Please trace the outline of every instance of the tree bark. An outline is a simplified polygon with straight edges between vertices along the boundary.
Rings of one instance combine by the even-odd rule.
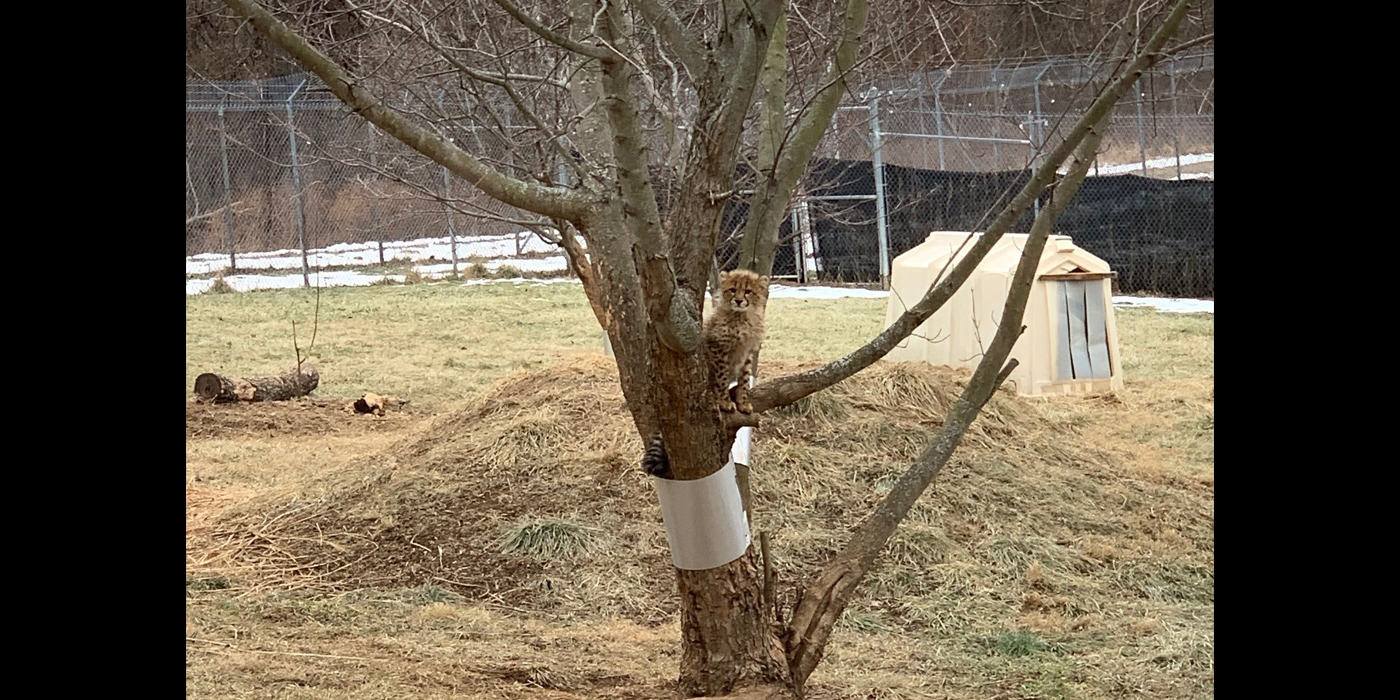
[[[755,686],[788,687],[788,670],[782,642],[774,632],[764,604],[760,564],[755,547],[751,546],[744,556],[728,565],[704,571],[677,570],[677,582],[681,600],[683,649],[680,673],[680,689],[683,697],[724,695]]]
[[[246,378],[225,376],[213,373],[202,373],[195,379],[194,392],[203,402],[224,403],[239,401],[279,401],[307,395],[319,385],[319,374],[314,367],[304,366],[299,373],[295,370],[279,376]]]

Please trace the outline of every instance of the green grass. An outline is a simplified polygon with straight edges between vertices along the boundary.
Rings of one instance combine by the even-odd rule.
[[[294,363],[292,325],[295,320],[299,346],[316,359],[322,381],[316,394],[347,398],[368,390],[407,398],[424,407],[465,400],[502,376],[516,370],[542,367],[574,354],[601,352],[603,335],[578,284],[473,284],[441,283],[321,289],[319,322],[315,321],[316,290],[277,290],[187,297],[187,397],[198,374],[209,371],[240,376],[258,376],[283,373]],[[851,351],[883,328],[884,300],[846,299],[823,301],[778,299],[770,302],[768,335],[763,358],[782,361],[826,360]],[[313,324],[317,326],[315,347],[309,348]]]
[[[999,655],[1007,657],[1022,657],[1046,651],[1051,647],[1038,636],[1030,632],[1022,630],[1001,632],[989,640],[989,647]]]
[[[277,290],[187,297],[187,359],[186,394],[190,395],[195,375],[208,371],[247,377],[283,373],[294,363],[292,321],[296,322],[299,346],[315,358],[321,378],[318,396],[349,397],[368,390],[410,399],[423,406],[463,400],[510,371],[552,364],[573,353],[599,351],[602,336],[579,287],[572,285],[472,285],[435,283],[357,288],[326,288],[321,291],[319,322],[315,320],[315,290]],[[316,328],[315,346],[310,347],[313,324]]]
[[[501,552],[516,554],[544,561],[558,561],[579,558],[594,552],[599,548],[599,538],[592,530],[572,521],[556,519],[549,519],[540,521],[519,523],[507,529],[501,543]]]
[[[1163,314],[1150,309],[1130,308],[1116,310],[1124,374],[1128,381],[1214,377],[1214,314]]]
[[[425,284],[323,289],[315,348],[308,350],[319,362],[322,396],[350,396],[368,390],[410,398],[425,406],[463,400],[510,371],[547,365],[573,354],[600,351],[603,336],[579,286],[572,284],[464,284],[441,282]],[[306,352],[311,339],[316,291],[298,289],[187,296],[187,396],[196,375],[207,370],[242,376],[284,372],[293,361],[292,322],[296,321],[300,345]],[[831,300],[775,299],[770,304],[763,358],[780,361],[826,361],[856,349],[883,329],[885,300],[848,298]],[[1213,378],[1213,314],[1164,314],[1142,309],[1119,309],[1117,315],[1125,375],[1128,381]]]

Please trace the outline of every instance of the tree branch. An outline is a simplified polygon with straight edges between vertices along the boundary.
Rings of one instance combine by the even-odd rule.
[[[603,294],[593,267],[573,232],[571,223],[560,221],[558,227],[561,246],[565,252],[571,268],[580,280],[587,298],[598,322],[605,331],[611,326],[611,320]]]
[[[1161,54],[1168,56],[1182,52],[1201,44],[1214,41],[1214,32],[1208,34],[1161,51]]]
[[[663,343],[676,352],[689,353],[700,344],[700,312],[686,296],[676,294],[675,275],[667,255],[658,207],[648,168],[649,148],[641,130],[635,104],[629,89],[631,64],[622,58],[622,50],[615,49],[618,55],[602,61],[603,104],[612,128],[613,150],[626,225],[636,247],[642,272],[648,313]],[[600,26],[605,40],[615,47],[625,48],[621,12],[613,3],[608,3]]]
[[[1024,328],[1020,325],[1046,242],[1056,220],[1081,185],[1102,140],[1109,112],[1103,111],[1088,126],[1088,133],[1078,144],[1067,176],[1052,192],[1051,202],[1037,215],[1012,280],[998,330],[967,386],[945,416],[944,423],[909,470],[905,473],[867,519],[856,529],[846,547],[831,561],[801,595],[788,630],[787,643],[791,675],[799,689],[820,660],[834,624],[901,521],[949,459],[968,427],[1015,365],[1015,360],[1002,367]],[[1156,51],[1180,22],[1191,0],[1182,0],[1144,51],[1144,55]]]
[[[305,39],[252,0],[222,0],[226,5],[247,19],[261,32],[321,79],[338,98],[385,132],[446,167],[493,198],[513,206],[554,218],[575,220],[585,215],[587,204],[583,196],[566,189],[543,186],[510,177],[488,166],[481,160],[427,129],[411,122],[370,95],[336,63],[315,48]]]
[[[945,416],[944,423],[918,458],[866,520],[856,529],[846,547],[831,561],[799,598],[788,633],[789,660],[793,679],[805,680],[820,660],[833,625],[897,527],[955,451],[964,433],[1017,364],[1016,360],[1005,361],[1025,327],[1020,325],[1044,248],[1055,221],[1082,182],[1103,135],[1099,129],[1081,142],[1077,158],[1051,203],[1038,214],[1013,277],[1003,312],[1003,320],[971,380]]]
[[[595,59],[605,59],[611,57],[611,52],[599,47],[586,45],[553,31],[525,13],[508,0],[492,0],[499,6],[519,22],[538,35],[546,40],[570,51]]]
[[[186,222],[187,226],[198,221],[212,217],[221,213],[226,209],[234,207],[237,205],[242,204],[242,200],[230,203],[210,211],[187,218]]]
[[[1126,70],[1104,90],[1057,147],[1048,154],[1034,176],[992,222],[966,255],[940,283],[930,288],[924,297],[866,345],[822,367],[771,381],[757,387],[750,393],[755,412],[761,412],[784,405],[843,381],[883,357],[940,308],[967,279],[1000,238],[1056,176],[1056,171],[1090,132],[1092,126],[1105,116],[1144,71],[1162,57],[1157,52],[1179,23],[1190,0],[1182,0],[1167,20]]]
[[[568,151],[560,141],[561,137],[546,125],[529,107],[512,84],[512,80],[521,78],[518,74],[510,74],[502,64],[501,76],[495,76],[468,66],[454,56],[440,43],[430,36],[426,25],[421,26],[416,32],[401,19],[393,19],[382,17],[366,10],[360,9],[361,13],[378,21],[389,24],[426,43],[453,67],[470,78],[502,88],[516,107],[527,120],[544,134],[553,151],[560,157],[561,161],[577,175],[581,174]],[[562,84],[537,77],[538,80],[562,86]],[[398,16],[397,10],[391,7],[391,12]]]
[[[797,182],[831,123],[834,113],[847,88],[846,77],[854,65],[868,18],[868,0],[848,0],[845,11],[843,31],[836,48],[834,59],[823,80],[823,84],[800,119],[791,139],[775,150],[771,173],[760,172],[743,238],[741,265],[755,269],[761,274],[771,274],[772,257],[777,245],[777,231]],[[765,133],[763,137],[778,140],[776,133],[771,136]]]
[[[722,217],[725,205],[734,193],[734,165],[737,160],[745,119],[752,105],[761,63],[766,54],[775,24],[784,4],[783,0],[755,0],[738,9],[721,2],[719,22],[722,26],[707,70],[696,78],[697,114],[681,170],[682,187],[670,214],[674,219],[684,221],[717,221]],[[713,264],[721,227],[706,224],[707,236],[673,236],[669,242],[671,259],[678,279],[701,290]]]
[[[709,55],[708,49],[687,31],[671,8],[663,6],[655,0],[631,0],[631,4],[656,30],[659,37],[665,44],[679,59],[692,76],[699,76],[705,71]]]

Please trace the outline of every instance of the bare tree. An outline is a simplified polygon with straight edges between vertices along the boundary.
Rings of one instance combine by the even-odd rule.
[[[952,296],[1011,224],[1049,187],[1053,197],[1036,218],[997,331],[968,385],[925,450],[839,553],[801,592],[787,625],[775,622],[754,547],[733,562],[709,570],[676,570],[684,644],[678,685],[685,696],[793,697],[820,661],[834,624],[897,526],[950,457],[968,426],[1017,361],[1009,360],[1044,241],[1094,158],[1103,123],[1113,106],[1145,70],[1172,51],[1163,47],[1186,15],[1191,0],[1140,5],[1119,17],[1116,47],[1107,52],[1116,65],[1092,104],[1028,182],[992,220],[966,256],[891,326],[860,349],[819,369],[762,383],[753,391],[754,415],[720,414],[707,394],[709,366],[699,352],[701,313],[727,202],[749,189],[740,264],[770,272],[778,224],[843,95],[861,70],[869,16],[868,0],[849,0],[829,16],[813,16],[782,0],[663,1],[659,0],[566,0],[563,13],[508,0],[404,4],[385,0],[293,2],[272,9],[254,0],[222,0],[263,35],[321,78],[337,97],[384,132],[445,167],[490,197],[521,211],[519,219],[545,230],[561,245],[615,351],[621,386],[638,434],[663,434],[675,479],[705,478],[725,465],[738,426],[758,423],[758,415],[839,383],[884,356]],[[465,147],[486,133],[511,158],[489,157]],[[470,99],[443,100],[449,86]]]

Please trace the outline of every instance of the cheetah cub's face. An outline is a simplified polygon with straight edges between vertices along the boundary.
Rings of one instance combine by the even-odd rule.
[[[748,270],[736,270],[720,274],[720,284],[722,303],[728,308],[738,312],[743,312],[755,307],[762,308],[766,306],[769,278],[765,276],[760,276]]]

